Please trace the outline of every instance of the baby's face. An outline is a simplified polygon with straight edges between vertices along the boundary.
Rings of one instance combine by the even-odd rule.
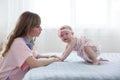
[[[67,29],[62,29],[64,30],[60,30],[60,35],[59,35],[62,41],[68,43],[70,42],[73,36],[73,32],[72,31]]]

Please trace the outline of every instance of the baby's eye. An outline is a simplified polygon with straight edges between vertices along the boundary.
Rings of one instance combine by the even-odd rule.
[[[66,35],[70,34],[66,32],[65,35]]]

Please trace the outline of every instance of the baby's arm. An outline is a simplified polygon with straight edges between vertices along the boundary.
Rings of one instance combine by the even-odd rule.
[[[69,55],[73,49],[75,45],[75,41],[73,41],[67,45],[66,48],[63,53],[60,59],[62,61],[64,61]]]
[[[31,57],[27,58],[25,62],[32,68],[41,67],[42,66],[46,66],[54,62],[59,61],[59,59],[55,58],[51,58],[44,60],[39,60],[33,57],[33,56],[29,56]]]

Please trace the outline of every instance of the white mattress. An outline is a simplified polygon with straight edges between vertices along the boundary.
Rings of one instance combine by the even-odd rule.
[[[120,53],[102,53],[100,56],[104,58],[109,59],[109,62],[103,62],[99,65],[92,65],[83,61],[81,58],[76,55],[76,53],[72,53],[66,60],[65,62],[55,62],[47,66],[31,69],[25,76],[23,80],[120,80]]]

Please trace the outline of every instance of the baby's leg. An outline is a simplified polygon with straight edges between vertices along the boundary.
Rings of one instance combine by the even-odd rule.
[[[97,60],[96,50],[97,51],[96,47],[92,46],[94,47],[89,46],[85,46],[84,49],[85,52],[92,61],[92,63],[96,65],[99,64],[99,63],[101,61]]]
[[[92,49],[96,52],[96,56],[99,55],[99,54],[96,47],[95,46],[91,46]],[[98,62],[105,61],[109,61],[109,60],[102,58],[97,59],[100,61]]]

